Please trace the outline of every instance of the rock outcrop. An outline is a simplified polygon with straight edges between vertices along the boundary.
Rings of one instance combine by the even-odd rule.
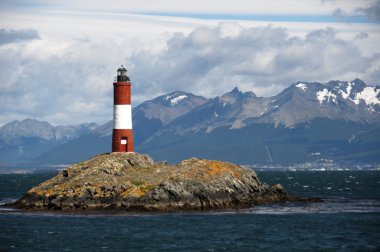
[[[260,182],[254,170],[244,168],[232,163],[192,158],[181,162],[176,165],[169,165],[165,162],[156,163],[147,155],[136,153],[112,153],[99,155],[89,160],[74,165],[62,171],[56,176],[30,189],[24,197],[12,205],[16,207],[26,209],[58,209],[62,210],[89,209],[106,209],[140,211],[206,210],[213,209],[241,208],[259,204],[300,200],[299,198],[288,194],[281,185],[270,186],[264,183]]]

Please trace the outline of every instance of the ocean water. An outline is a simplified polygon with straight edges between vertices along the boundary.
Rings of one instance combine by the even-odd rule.
[[[208,251],[248,251],[265,250],[276,251],[303,250],[354,251],[380,251],[380,171],[347,171],[301,172],[268,171],[258,173],[260,179],[270,184],[281,183],[290,193],[308,197],[321,197],[324,203],[289,203],[260,206],[238,211],[208,212],[190,212],[162,214],[106,213],[89,214],[39,213],[23,212],[6,209],[0,210],[0,251]],[[0,202],[4,203],[21,197],[27,189],[54,175],[52,172],[43,174],[18,174],[0,175]]]

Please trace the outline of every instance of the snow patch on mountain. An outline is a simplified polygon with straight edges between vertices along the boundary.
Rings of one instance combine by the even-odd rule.
[[[334,102],[335,103],[337,102],[336,97],[337,99],[336,95],[331,92],[327,89],[326,88],[322,90],[317,92],[317,99],[321,105],[324,101],[330,102],[330,100]]]
[[[351,93],[352,87],[352,85],[349,81],[347,84],[346,91],[345,91],[342,89],[339,90],[339,92],[344,99],[347,99]],[[339,83],[339,86],[342,86],[342,83]]]
[[[187,97],[186,95],[182,95],[177,97],[176,97],[170,100],[170,102],[172,105],[176,105],[177,104],[183,100],[187,98]]]
[[[171,105],[176,105],[180,103],[182,101],[187,98],[187,95],[182,95],[176,96],[179,94],[175,93],[173,94],[171,94],[164,97],[165,101],[169,101]]]
[[[354,100],[353,98],[353,102],[358,105],[362,99],[367,105],[373,105],[380,104],[380,101],[378,97],[380,93],[380,89],[377,89],[373,87],[365,87],[362,92],[358,93],[357,94],[355,98]]]
[[[299,83],[295,86],[298,88],[303,91],[306,91],[307,89],[307,88],[306,84],[302,83]]]

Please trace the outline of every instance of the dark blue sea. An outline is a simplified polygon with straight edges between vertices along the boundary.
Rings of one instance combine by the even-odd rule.
[[[324,203],[301,203],[266,205],[238,211],[155,214],[106,213],[90,214],[37,213],[23,212],[6,209],[0,210],[0,251],[255,251],[260,250],[279,251],[308,250],[339,251],[380,251],[380,171],[326,171],[322,172],[288,171],[267,171],[258,173],[260,179],[270,184],[281,183],[290,193],[307,197],[321,197]],[[29,188],[54,175],[54,173],[41,173],[37,174],[0,174],[0,203],[8,202],[21,197]]]

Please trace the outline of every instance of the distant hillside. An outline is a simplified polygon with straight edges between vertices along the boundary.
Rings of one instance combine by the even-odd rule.
[[[136,151],[146,153],[158,160],[166,160],[174,162],[194,156],[212,159],[217,159],[246,164],[256,163],[265,164],[283,164],[296,163],[321,159],[352,160],[367,162],[380,162],[380,88],[366,85],[363,81],[356,79],[352,81],[331,81],[327,83],[317,83],[301,82],[295,83],[277,95],[270,97],[257,97],[253,92],[242,92],[237,88],[221,96],[210,99],[179,91],[170,93],[145,102],[133,109],[133,122]],[[33,160],[33,164],[54,164],[71,163],[86,159],[97,154],[111,151],[111,139],[113,123],[109,122],[91,131],[50,147]],[[38,142],[31,140],[30,144]]]
[[[185,114],[208,101],[206,98],[189,93],[179,91],[175,91],[165,95],[160,96],[152,100],[147,101],[134,108],[132,112],[132,116],[134,137],[134,142],[137,147],[148,138],[171,122],[176,118]],[[76,162],[87,159],[97,154],[111,151],[111,140],[113,125],[112,120],[98,127],[88,134],[81,136],[74,140],[58,146],[45,153],[33,160],[33,164],[64,164]]]
[[[276,163],[284,164],[308,161],[323,158],[350,160],[359,160],[367,162],[380,161],[380,88],[368,86],[358,78],[351,82],[333,81],[325,84],[301,82],[295,83],[276,96],[266,98],[258,97],[251,92],[242,93],[236,88],[227,94],[215,98],[176,119],[139,146],[140,151],[151,154],[154,158],[176,161],[193,156],[218,159],[241,163]]]
[[[0,164],[9,164],[29,162],[29,161],[59,145],[70,141],[82,135],[87,134],[97,127],[98,125],[94,123],[86,123],[78,125],[60,126],[53,126],[46,122],[28,118],[21,121],[16,120],[0,127]]]
[[[237,129],[232,129],[227,126],[217,128],[210,132],[202,131],[185,133],[166,131],[156,136],[150,141],[139,146],[139,151],[149,154],[157,160],[167,160],[171,162],[176,162],[193,156],[235,162],[242,164],[287,164],[311,161],[319,159],[350,160],[369,162],[380,162],[380,127],[354,123],[340,120],[318,118],[307,122],[301,123],[293,127],[277,126],[273,124],[259,123],[253,123]]]

